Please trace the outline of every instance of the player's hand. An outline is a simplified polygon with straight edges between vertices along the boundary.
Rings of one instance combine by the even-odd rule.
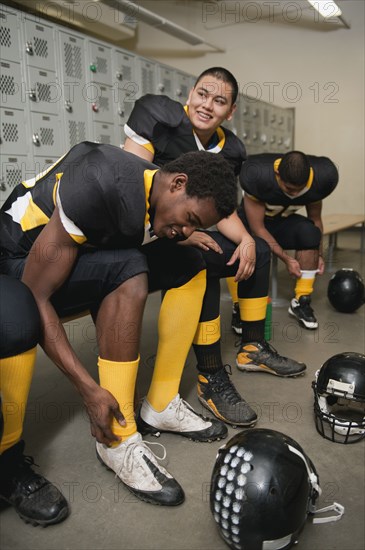
[[[227,263],[227,265],[233,265],[238,259],[239,264],[235,278],[236,283],[237,282],[248,279],[254,272],[256,264],[256,247],[254,239],[248,234],[244,236],[241,242],[236,249],[234,253],[230,259]]]
[[[300,278],[302,274],[301,275],[301,270],[299,262],[294,258],[290,257],[287,257],[286,261],[285,259],[285,264],[288,272],[291,277],[296,278]]]
[[[196,247],[206,251],[208,250],[212,250],[220,254],[224,253],[221,248],[218,244],[209,234],[202,231],[195,231],[186,239],[177,243],[180,245],[187,245]]]
[[[318,263],[317,274],[322,275],[325,271],[325,262],[323,257],[321,256],[319,256]]]
[[[91,390],[83,394],[83,399],[90,421],[90,425],[91,433],[96,439],[99,442],[109,446],[112,443],[120,439],[111,431],[111,426],[113,418],[117,420],[121,426],[125,426],[126,422],[123,415],[120,410],[118,403],[111,393],[108,391],[95,384]]]

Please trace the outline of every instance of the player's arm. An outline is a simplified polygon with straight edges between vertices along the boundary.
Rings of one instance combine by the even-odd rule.
[[[22,280],[31,290],[37,303],[40,314],[42,327],[41,344],[47,354],[52,360],[72,382],[82,397],[87,408],[91,424],[91,432],[100,442],[107,443],[117,439],[111,431],[110,426],[110,418],[112,414],[120,421],[123,417],[119,411],[117,402],[112,395],[97,384],[80,362],[69,342],[62,324],[51,302],[51,297],[62,285],[68,277],[77,258],[78,246],[64,229],[56,208],[49,221],[34,243],[30,251],[26,262]]]
[[[153,152],[149,151],[148,149],[132,140],[132,139],[127,137],[124,144],[123,150],[134,154],[152,163],[154,156]]]
[[[265,215],[265,204],[261,201],[252,198],[246,194],[244,196],[244,207],[247,220],[253,233],[267,242],[273,254],[275,254],[278,258],[284,262],[289,273],[296,277],[300,277],[301,273],[299,263],[285,252],[273,236],[266,228],[264,223]]]
[[[325,266],[324,264],[323,249],[323,230],[322,211],[323,201],[320,201],[306,205],[306,210],[308,218],[312,220],[315,225],[320,229],[322,237],[319,249],[319,259],[318,266],[319,274],[323,274]]]

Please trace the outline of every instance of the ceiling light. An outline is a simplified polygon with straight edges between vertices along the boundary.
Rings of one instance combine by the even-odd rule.
[[[325,18],[339,17],[343,14],[341,10],[334,1],[330,0],[309,0],[307,1]]]

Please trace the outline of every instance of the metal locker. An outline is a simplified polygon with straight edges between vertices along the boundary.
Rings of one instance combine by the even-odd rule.
[[[173,68],[160,64],[156,64],[156,88],[154,92],[156,94],[162,94],[167,96],[175,100],[174,82],[175,78],[175,71]]]
[[[55,45],[54,32],[53,28],[42,22],[33,20],[28,16],[24,17],[23,32],[23,38],[24,42],[22,46],[22,52],[25,52],[25,61],[27,65],[40,68],[46,71],[55,71]]]
[[[28,178],[33,177],[45,171],[58,161],[60,157],[50,157],[34,156],[31,164],[28,163]],[[61,153],[63,154],[66,152],[64,151]]]
[[[2,61],[0,63],[0,100],[1,106],[12,108],[24,109],[24,87],[22,84],[21,69],[20,64],[10,61]]]
[[[93,127],[93,141],[100,143],[110,144],[115,145],[115,129],[113,124],[109,124],[100,122],[94,122]],[[119,143],[121,142],[119,139]]]
[[[64,31],[60,31],[58,37],[60,68],[59,72],[62,94],[62,98],[60,103],[64,145],[68,149],[80,142],[91,138],[88,121],[88,104],[84,96],[86,92],[86,77],[85,64],[86,60],[85,41],[83,38]]]
[[[114,96],[112,88],[103,84],[91,82],[87,86],[87,96],[88,110],[92,113],[92,122],[102,122],[113,123],[115,119],[115,115],[113,110],[114,104]]]
[[[156,67],[155,63],[143,58],[138,58],[139,81],[140,84],[138,98],[148,93],[156,94]]]
[[[58,116],[39,113],[31,113],[31,135],[30,139],[31,143],[31,151],[34,156],[49,157],[60,157],[63,153],[64,146],[62,145],[61,134],[60,120]]]
[[[108,86],[112,86],[113,81],[111,57],[111,48],[101,43],[89,40],[88,48],[89,58],[89,63],[88,80],[92,82],[97,82]]]
[[[294,114],[295,112],[293,108],[285,108],[284,137],[284,147],[286,152],[294,149]]]
[[[0,6],[0,51],[1,59],[4,60],[16,62],[20,62],[21,58],[20,46],[19,27],[18,16],[14,13],[10,13],[7,11],[5,6]]]
[[[26,168],[27,160],[26,156],[0,154],[0,164],[1,168],[0,179],[0,206],[1,208],[5,201],[16,185],[25,179]]]
[[[125,138],[124,129],[124,125],[128,119],[138,95],[138,85],[136,75],[136,57],[126,51],[116,50],[112,53],[112,61],[114,80],[113,89],[115,114],[115,118],[118,122],[116,129],[116,144],[124,143]]]
[[[25,92],[30,111],[39,112],[50,114],[58,114],[60,103],[62,99],[62,90],[58,80],[54,71],[49,71],[35,67],[29,66],[27,79],[26,90]]]
[[[25,120],[24,112],[20,110],[2,108],[0,111],[0,146],[1,154],[10,155],[16,155],[20,152],[26,153],[28,148],[26,142],[26,133],[24,132]]]
[[[191,78],[189,74],[183,73],[179,71],[176,71],[175,74],[174,97],[173,98],[185,105],[188,98],[189,93],[192,87],[191,82]]]

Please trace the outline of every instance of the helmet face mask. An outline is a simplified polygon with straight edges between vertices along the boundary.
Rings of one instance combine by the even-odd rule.
[[[237,550],[284,550],[296,543],[309,515],[315,512],[317,499],[320,493],[317,474],[313,465],[300,446],[291,438],[279,432],[267,429],[253,429],[236,435],[219,451],[213,472],[210,504],[212,513],[221,535],[230,548]]]
[[[327,360],[316,374],[316,379],[312,384],[314,395],[314,412],[316,429],[324,438],[334,442],[346,444],[358,442],[365,437],[365,355],[351,352],[347,352],[333,356]]]

